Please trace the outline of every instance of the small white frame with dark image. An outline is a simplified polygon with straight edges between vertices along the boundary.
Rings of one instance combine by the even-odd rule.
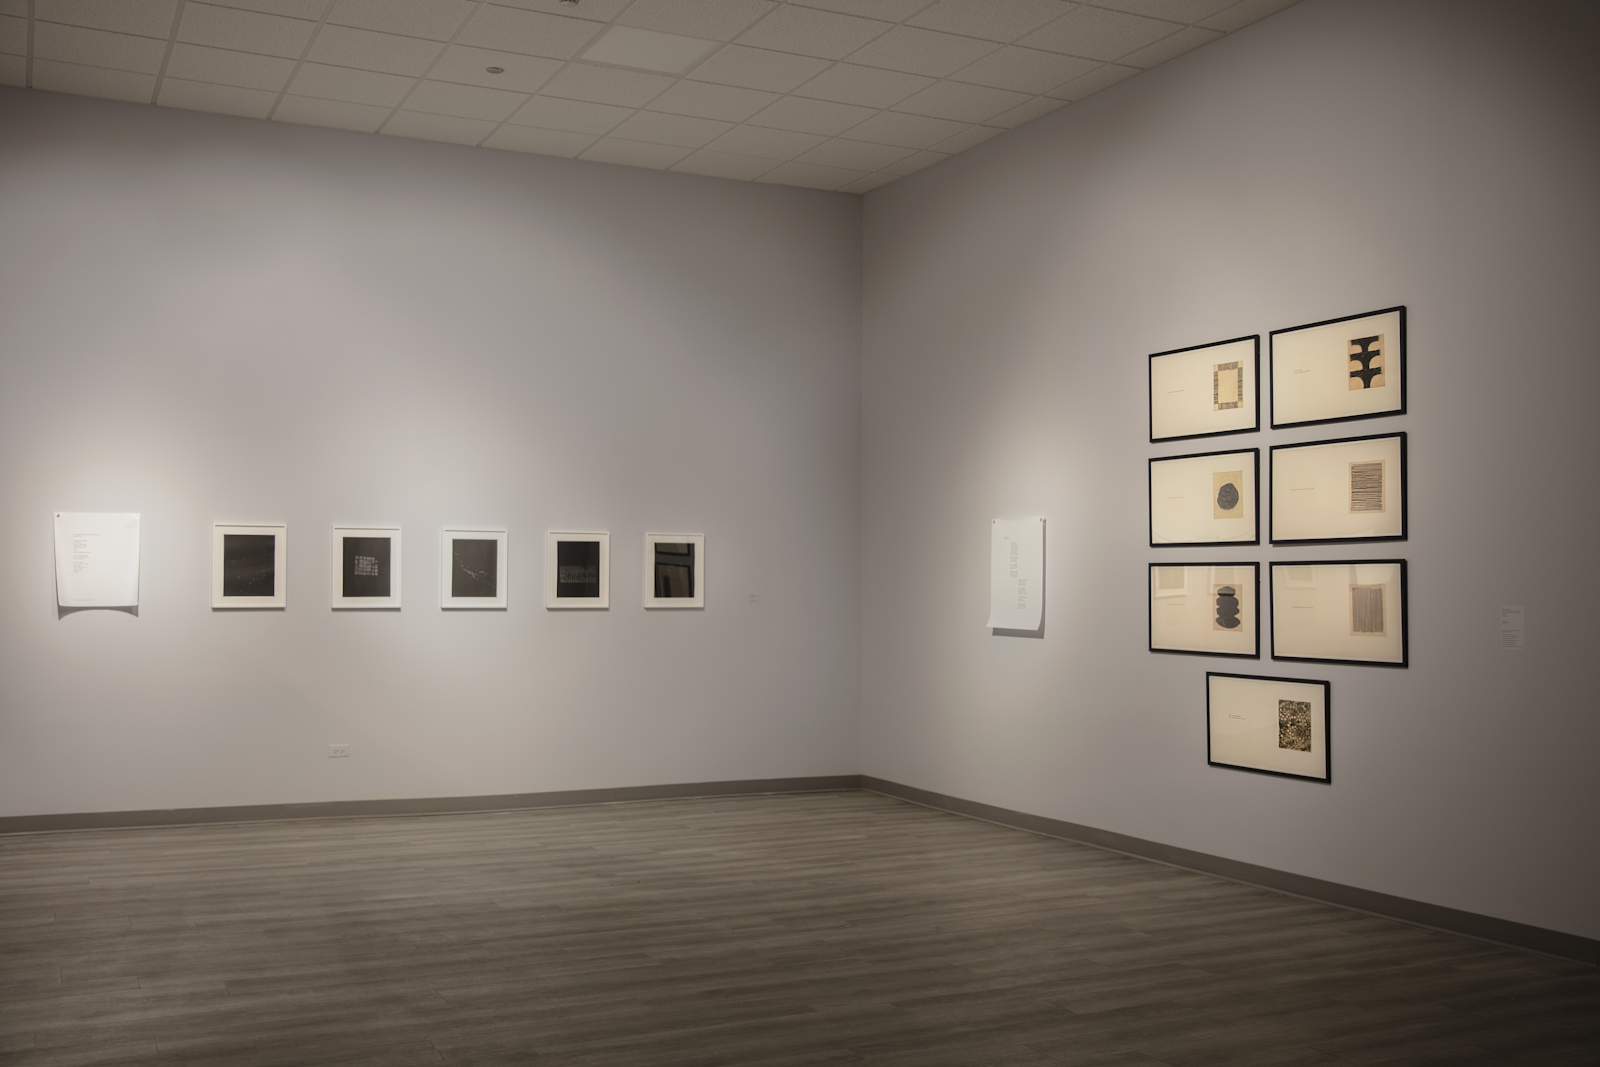
[[[1191,654],[1259,658],[1259,563],[1150,563],[1149,646],[1151,651]]]
[[[1222,543],[1259,544],[1258,503],[1259,449],[1153,458],[1148,463],[1150,547],[1191,546]]]
[[[547,535],[546,609],[609,609],[609,532],[550,531]]]
[[[286,524],[249,525],[213,523],[213,562],[212,607],[216,609],[251,608],[286,608]]]
[[[1269,515],[1269,540],[1275,544],[1404,540],[1407,536],[1406,436],[1404,432],[1272,447],[1270,452],[1271,505]]]
[[[1254,676],[1207,672],[1207,760],[1210,765],[1285,777],[1331,782],[1329,735],[1331,687],[1328,681]]]
[[[399,527],[336,527],[332,531],[330,558],[331,596],[332,607],[336,609],[397,609],[401,607],[401,531]]]
[[[1272,613],[1272,659],[1299,660],[1407,668],[1408,664],[1407,562],[1403,559],[1379,560],[1276,562],[1269,564]]]
[[[1260,335],[1251,336],[1152,354],[1149,358],[1150,442],[1259,431],[1259,401],[1258,378]]]
[[[704,607],[704,534],[645,533],[644,606],[648,609],[695,609]]]
[[[1401,306],[1274,331],[1269,336],[1271,375],[1271,428],[1405,414],[1406,408],[1406,308]]]
[[[503,529],[446,528],[442,532],[441,609],[504,609],[507,605],[507,560],[508,532]]]

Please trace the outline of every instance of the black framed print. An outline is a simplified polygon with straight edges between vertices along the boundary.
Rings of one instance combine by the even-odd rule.
[[[1270,505],[1268,519],[1269,541],[1274,544],[1388,541],[1407,539],[1407,435],[1403,432],[1272,447],[1269,452]]]
[[[1259,364],[1260,334],[1149,355],[1150,442],[1253,432],[1259,431]]]
[[[1285,777],[1331,783],[1330,736],[1331,685],[1329,681],[1255,676],[1207,672],[1207,760],[1209,765]]]
[[[1401,306],[1274,331],[1270,334],[1271,400],[1271,428],[1405,414],[1406,308]]]
[[[1196,454],[1149,460],[1150,546],[1155,547],[1196,546],[1221,543],[1259,544],[1258,503],[1259,448],[1237,451]]]
[[[1402,559],[1271,563],[1269,569],[1272,623],[1272,658],[1406,668],[1408,664],[1407,562]]]
[[[1189,654],[1259,658],[1260,610],[1258,562],[1150,564],[1149,651]]]

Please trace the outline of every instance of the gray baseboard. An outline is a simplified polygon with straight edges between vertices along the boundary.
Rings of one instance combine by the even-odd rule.
[[[1600,967],[1600,941],[1585,937],[1335,883],[1055,819],[1025,813],[937,793],[862,774],[860,788],[935,809],[1051,837],[1074,841],[1148,860],[1216,876],[1431,929],[1537,953],[1595,968]]]

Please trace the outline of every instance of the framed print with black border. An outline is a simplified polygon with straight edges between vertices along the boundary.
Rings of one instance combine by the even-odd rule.
[[[286,608],[286,528],[285,524],[253,525],[225,524],[213,524],[213,562],[212,605],[213,609],[258,608]]]
[[[1328,681],[1254,676],[1207,672],[1207,760],[1210,765],[1285,777],[1332,782],[1329,739],[1331,687]]]
[[[332,531],[331,560],[332,607],[336,609],[397,609],[401,607],[401,530],[397,527],[334,527]]]
[[[1149,651],[1176,653],[1259,658],[1259,563],[1150,563]]]
[[[644,606],[649,609],[698,609],[704,607],[704,534],[686,534],[647,533],[645,537]]]
[[[1402,559],[1381,560],[1274,562],[1269,567],[1272,625],[1272,659],[1297,660],[1397,667],[1408,667],[1407,563]]]
[[[1404,414],[1406,410],[1406,308],[1402,306],[1274,331],[1270,335],[1271,398],[1271,426],[1275,428]]]
[[[1406,436],[1404,432],[1270,447],[1269,454],[1270,507],[1268,518],[1269,540],[1274,544],[1354,542],[1402,540],[1407,538]]]
[[[1259,431],[1259,362],[1260,334],[1149,355],[1150,442]]]
[[[507,605],[507,563],[508,531],[501,529],[480,529],[449,528],[442,530],[441,609],[505,609]]]
[[[1193,546],[1224,543],[1259,544],[1258,502],[1259,448],[1238,451],[1206,453],[1149,460],[1149,490],[1150,546],[1155,547]]]
[[[607,609],[609,605],[609,533],[552,531],[547,534],[546,605],[549,609]]]

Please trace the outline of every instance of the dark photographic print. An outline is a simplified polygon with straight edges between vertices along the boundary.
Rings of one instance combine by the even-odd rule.
[[[654,597],[662,599],[694,598],[695,562],[694,544],[686,542],[655,542]]]
[[[223,596],[228,597],[274,597],[276,590],[276,536],[271,534],[223,534]]]
[[[602,548],[598,540],[560,540],[556,546],[556,594],[558,598],[598,598],[601,594],[600,564]]]
[[[391,596],[390,568],[391,539],[387,537],[358,536],[344,536],[342,540],[342,572],[341,595],[346,598],[387,598]]]
[[[492,539],[451,538],[451,597],[495,598],[498,594],[498,540]]]
[[[1312,727],[1311,718],[1311,702],[1281,699],[1278,702],[1278,747],[1282,749],[1305,752],[1311,752]]]

